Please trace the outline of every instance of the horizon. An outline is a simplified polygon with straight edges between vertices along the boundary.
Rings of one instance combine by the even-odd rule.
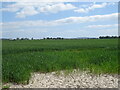
[[[47,38],[51,39],[52,38],[52,39],[57,38],[70,39],[99,39],[101,37],[108,37],[106,36],[100,36],[98,37],[72,37],[74,38],[68,37],[64,37],[66,38],[61,37],[48,37],[38,38],[30,37],[32,38],[23,37],[11,38],[6,38],[4,37],[0,38],[1,39],[17,39],[17,38],[21,39],[25,39],[26,38],[30,40],[33,39],[47,39]],[[112,37],[120,37],[120,36],[107,36],[111,38]]]
[[[19,38],[23,37],[32,38],[32,37],[37,39],[37,38],[41,39],[47,37],[59,37],[68,38],[87,37],[93,37],[97,38],[100,36],[118,36],[118,3],[108,2],[107,3],[99,2],[94,3],[90,2],[55,2],[33,3],[29,3],[21,2],[23,3],[17,2],[3,2],[1,8],[0,7],[0,12],[2,12],[2,16],[3,16],[0,22],[0,27],[2,27],[2,31],[0,31],[0,32],[2,35],[1,39],[2,38],[15,38],[19,37]]]

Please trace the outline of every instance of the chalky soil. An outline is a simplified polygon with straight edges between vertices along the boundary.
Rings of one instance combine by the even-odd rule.
[[[46,73],[33,73],[28,85],[17,85],[11,84],[10,88],[118,88],[118,75],[112,75],[104,74],[98,75],[92,74],[88,72],[83,72],[76,70],[74,70],[74,71],[66,75],[65,73],[64,75],[64,71],[61,71],[58,75],[56,72]]]

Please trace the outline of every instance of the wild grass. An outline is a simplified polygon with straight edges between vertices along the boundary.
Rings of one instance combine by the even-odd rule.
[[[14,41],[3,41],[3,55],[2,66],[3,82],[9,82],[24,83],[28,83],[32,72],[39,72],[43,73],[55,71],[66,70],[78,69],[83,70],[88,70],[92,72],[93,73],[99,73],[97,74],[103,73],[114,74],[118,73],[118,66],[119,68],[118,61],[118,39],[88,39],[86,40],[34,40]]]

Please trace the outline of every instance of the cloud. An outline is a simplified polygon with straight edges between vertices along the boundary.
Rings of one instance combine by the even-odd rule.
[[[98,2],[98,0],[0,0],[0,2]],[[109,0],[109,2],[119,2],[119,0]],[[99,2],[105,2],[105,0],[99,0]]]
[[[86,26],[89,28],[109,28],[114,27],[118,27],[118,24],[111,24],[107,25],[92,25]]]
[[[67,4],[60,3],[53,5],[47,5],[44,7],[42,7],[38,8],[39,11],[45,13],[56,13],[60,11],[71,10],[71,9],[75,9],[76,7],[71,4]]]
[[[48,2],[44,3],[46,2],[41,3],[37,3],[33,2],[34,3],[28,2],[29,3],[23,2],[19,2],[12,4],[8,5],[5,7],[1,9],[0,10],[0,11],[15,12],[16,13],[16,17],[23,18],[27,17],[28,16],[32,16],[37,14],[46,13],[56,13],[62,11],[71,10],[77,8],[75,6],[69,3],[65,3],[67,4],[60,2],[53,2],[55,3],[51,2]]]
[[[75,2],[80,0],[0,0],[2,2]]]
[[[95,4],[95,3],[91,5],[91,3],[88,7],[88,5],[84,6],[86,5],[80,5],[85,7],[79,8],[74,5],[70,3],[58,2],[45,2],[39,3],[41,2],[36,2],[34,1],[33,3],[33,0],[30,1],[32,2],[28,2],[28,0],[25,1],[27,2],[23,2],[19,1],[15,3],[11,4],[6,4],[6,6],[4,6],[4,7],[0,9],[0,11],[9,12],[14,12],[16,13],[16,17],[20,18],[24,18],[28,16],[31,16],[43,13],[47,13],[48,14],[53,13],[57,13],[63,11],[70,10],[74,10],[74,12],[81,13],[86,13],[90,11],[98,8],[102,8],[107,6],[108,5],[115,5],[115,3],[107,3]]]
[[[61,24],[65,24],[76,23],[81,23],[92,22],[101,21],[110,20],[114,20],[114,21],[118,19],[118,13],[111,13],[113,14],[101,15],[88,16],[82,17],[70,17],[62,19],[57,20],[55,21],[54,22],[59,25]]]
[[[23,8],[21,11],[16,13],[16,17],[23,18],[25,18],[27,16],[32,16],[38,14],[39,12],[35,10],[35,8],[31,6],[30,6]]]
[[[36,20],[38,21],[26,21],[12,22],[3,23],[3,28],[6,29],[15,28],[13,29],[17,28],[21,28],[22,26],[22,28],[29,27],[47,27],[56,26],[69,24],[82,23],[95,22],[104,21],[102,22],[109,20],[107,21],[111,20],[110,21],[112,20],[117,21],[118,17],[118,13],[111,13],[113,14],[101,15],[88,16],[82,17],[70,17],[56,20],[50,21]],[[103,27],[101,26],[99,25],[99,27]],[[94,27],[96,26],[92,26],[90,27]],[[106,26],[109,27],[109,25]],[[104,26],[105,28],[105,25]]]
[[[107,3],[97,4],[93,3],[95,4],[88,6],[90,7],[85,8],[81,8],[74,10],[75,12],[80,13],[87,13],[92,10],[100,8],[103,8],[107,6],[107,5],[111,5]]]

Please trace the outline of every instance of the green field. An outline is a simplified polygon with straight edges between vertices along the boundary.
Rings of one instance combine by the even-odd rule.
[[[22,82],[29,81],[32,72],[42,72],[42,73],[55,71],[64,70],[80,69],[81,70],[88,70],[93,73],[102,73],[117,74],[118,72],[118,39],[89,39],[81,40],[83,39],[79,40],[19,40],[15,41],[3,40],[3,46],[2,55],[3,53],[2,67],[3,81],[4,83],[9,82],[24,83]]]

